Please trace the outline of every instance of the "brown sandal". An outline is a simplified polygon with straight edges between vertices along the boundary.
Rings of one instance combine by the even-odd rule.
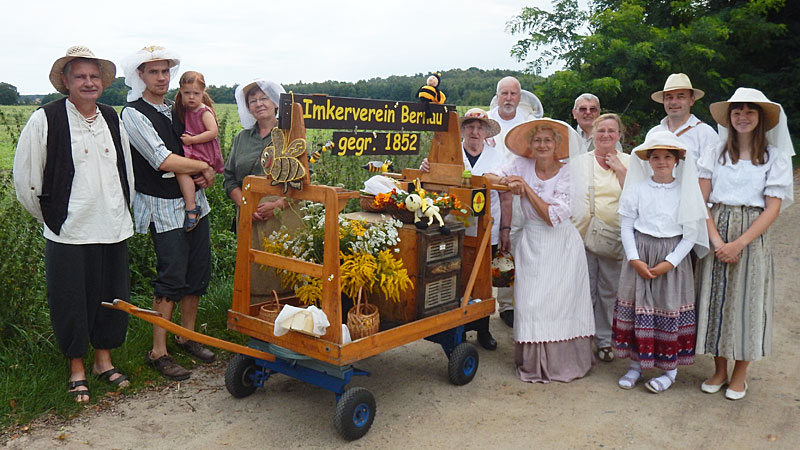
[[[610,362],[614,360],[615,356],[611,347],[604,347],[598,349],[597,357],[602,361],[606,362]]]

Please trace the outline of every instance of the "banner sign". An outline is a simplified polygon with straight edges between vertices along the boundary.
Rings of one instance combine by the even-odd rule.
[[[334,146],[330,153],[340,156],[385,155],[398,155],[419,154],[420,135],[413,133],[397,133],[359,132],[334,132],[332,141]]]
[[[367,130],[428,131],[448,131],[448,111],[457,111],[454,105],[429,104],[421,102],[407,102],[326,96],[328,95],[280,94],[280,107],[279,128],[290,129],[291,123],[291,101],[301,104],[305,127],[312,129],[349,129],[354,131]]]

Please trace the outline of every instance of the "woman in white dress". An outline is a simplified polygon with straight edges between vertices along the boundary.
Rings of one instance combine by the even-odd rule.
[[[755,89],[739,88],[728,101],[713,103],[710,108],[712,115],[719,125],[721,145],[702,154],[698,164],[700,186],[706,201],[712,203],[711,217],[707,222],[709,238],[714,253],[698,261],[696,272],[696,286],[698,323],[696,352],[714,355],[715,373],[701,385],[702,392],[716,393],[727,383],[726,398],[736,400],[743,398],[747,392],[746,374],[750,363],[770,354],[771,350],[775,282],[769,228],[781,211],[793,202],[792,156],[794,152],[782,107]],[[736,360],[729,379],[727,373],[728,359]]]
[[[506,137],[506,148],[523,157],[511,164],[495,169],[485,175],[494,183],[509,186],[510,193],[501,194],[502,209],[500,235],[502,249],[508,249],[511,218],[511,194],[520,196],[525,222],[520,238],[511,250],[516,263],[516,277],[514,287],[515,311],[514,324],[515,362],[519,379],[529,382],[570,381],[584,376],[594,364],[591,339],[595,332],[585,252],[580,235],[570,221],[572,215],[570,173],[566,165],[560,161],[568,157],[571,145],[578,148],[578,141],[569,134],[575,132],[564,122],[548,119],[538,119],[514,127]]]

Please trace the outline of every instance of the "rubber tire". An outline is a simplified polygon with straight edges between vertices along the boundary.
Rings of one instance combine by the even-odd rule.
[[[249,378],[256,369],[255,361],[251,358],[237,353],[229,362],[226,370],[225,379],[225,384],[228,391],[234,398],[244,398],[254,393],[257,388]]]
[[[376,405],[374,397],[368,390],[360,387],[355,387],[348,390],[341,396],[336,405],[336,409],[334,415],[334,427],[341,437],[349,441],[355,440],[364,436],[369,430],[374,420],[376,409]]]
[[[479,363],[479,356],[476,348],[472,343],[464,342],[455,347],[449,357],[448,370],[448,376],[451,383],[458,386],[467,384],[473,379],[477,372]]]

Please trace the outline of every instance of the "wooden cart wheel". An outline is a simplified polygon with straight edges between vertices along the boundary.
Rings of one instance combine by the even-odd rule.
[[[363,437],[369,430],[374,420],[376,409],[376,405],[374,397],[368,390],[360,387],[354,387],[346,391],[340,398],[337,403],[334,418],[334,426],[338,433],[346,440],[354,440]]]
[[[455,347],[449,357],[448,374],[450,382],[455,385],[464,385],[468,383],[473,379],[477,372],[479,361],[477,349],[470,343],[464,342]]]
[[[255,361],[251,358],[237,353],[229,362],[226,370],[225,381],[226,388],[233,397],[238,398],[243,398],[248,396],[255,392],[256,388],[253,381],[253,377],[256,371]]]

